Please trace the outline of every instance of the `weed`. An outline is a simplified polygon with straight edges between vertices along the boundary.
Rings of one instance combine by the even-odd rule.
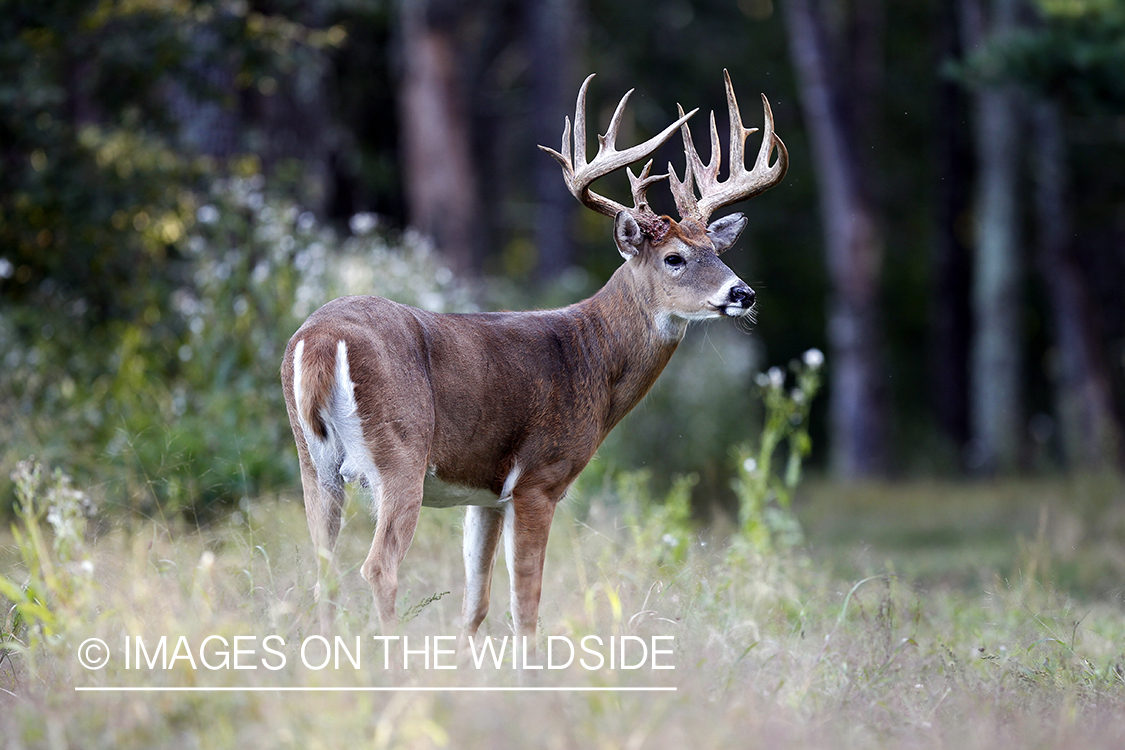
[[[804,354],[802,360],[791,362],[789,368],[797,381],[793,390],[785,390],[785,372],[776,366],[758,376],[757,383],[765,408],[765,421],[756,449],[748,445],[739,446],[733,452],[737,474],[732,484],[739,501],[739,527],[742,539],[756,549],[768,551],[776,544],[783,549],[791,548],[803,541],[803,534],[799,522],[791,510],[792,493],[801,480],[802,464],[812,448],[808,430],[808,418],[812,403],[820,387],[823,353],[813,348]],[[788,450],[783,471],[774,470],[775,454],[784,443]]]

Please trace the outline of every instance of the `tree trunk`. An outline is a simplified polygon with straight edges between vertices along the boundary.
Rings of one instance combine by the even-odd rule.
[[[402,79],[400,87],[401,142],[403,157],[403,171],[409,224],[431,238],[457,272],[474,273],[479,270],[481,258],[476,228],[479,218],[478,183],[471,152],[471,110],[467,105],[457,33],[460,12],[450,3],[403,0],[400,5],[402,52]]]
[[[1019,103],[1012,87],[986,86],[976,92],[976,142],[979,173],[975,203],[976,229],[974,265],[973,306],[976,328],[971,351],[971,413],[972,445],[970,467],[985,473],[1014,470],[1018,465],[1022,444],[1020,316],[1021,284],[1017,201],[1016,196],[1019,162]],[[1016,0],[993,0],[993,18],[987,35],[991,41],[1010,33],[1016,25]],[[961,0],[967,52],[978,46],[983,40],[979,0]]]
[[[953,447],[958,458],[970,438],[969,417],[969,344],[972,334],[970,299],[971,257],[964,227],[970,210],[971,146],[962,126],[968,105],[962,87],[954,81],[942,78],[937,84],[936,98],[938,111],[935,132],[937,147],[937,224],[931,263],[932,274],[930,374],[931,404],[940,431]],[[940,19],[935,28],[938,55],[935,70],[946,60],[959,58],[962,49],[958,43],[956,9],[951,5],[943,5]]]
[[[830,430],[832,471],[844,479],[876,475],[885,469],[883,391],[878,294],[882,260],[882,244],[877,221],[844,109],[845,94],[832,72],[839,68],[831,59],[820,19],[808,0],[786,0],[785,15],[791,54],[797,74],[803,111],[818,179],[823,230],[832,291],[829,307],[830,373]]]
[[[574,0],[529,0],[531,61],[532,65],[532,132],[536,143],[556,148],[561,135],[563,117],[573,103],[573,62],[577,41],[574,31],[577,13]],[[572,221],[577,203],[567,190],[556,163],[551,158],[537,158],[533,165],[533,177],[536,202],[535,239],[538,255],[537,274],[541,282],[550,281],[574,264],[574,248],[572,238]]]
[[[1056,401],[1064,454],[1069,465],[1095,469],[1113,463],[1120,447],[1120,437],[1115,420],[1109,368],[1100,346],[1099,318],[1091,309],[1092,294],[1074,257],[1070,239],[1073,234],[1067,201],[1067,165],[1065,132],[1058,104],[1041,100],[1034,108],[1034,154],[1035,202],[1039,224],[1039,263],[1050,302],[1058,364],[1055,376]]]

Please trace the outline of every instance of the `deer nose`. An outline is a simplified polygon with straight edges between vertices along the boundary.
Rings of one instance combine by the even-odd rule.
[[[754,305],[756,295],[753,289],[741,282],[730,289],[729,296],[731,304],[739,305],[748,308]]]

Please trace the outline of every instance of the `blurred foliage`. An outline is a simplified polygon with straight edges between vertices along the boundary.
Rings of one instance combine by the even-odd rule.
[[[295,325],[294,298],[306,276],[289,265],[297,253],[324,238],[309,214],[298,232],[295,208],[278,219],[256,185],[236,179],[213,184],[216,174],[255,175],[261,167],[257,156],[234,156],[222,162],[183,145],[175,105],[211,103],[230,111],[237,98],[268,90],[279,78],[309,66],[347,37],[338,25],[315,29],[287,17],[266,13],[244,0],[124,2],[50,1],[38,3],[4,2],[0,11],[0,327],[3,370],[0,380],[4,477],[20,455],[61,456],[85,479],[97,478],[113,502],[147,510],[198,509],[292,477],[278,454],[283,427],[273,358]],[[0,497],[11,498],[10,486],[0,479]],[[289,234],[288,244],[264,246]]]
[[[1071,111],[1088,113],[1125,112],[1125,80],[1121,73],[1125,68],[1125,5],[1118,0],[1037,0],[1041,18],[1036,25],[1018,29],[984,48],[955,69],[970,82],[990,84],[1015,81],[1038,94],[1064,102]]]
[[[654,482],[652,469],[616,470],[607,465],[594,463],[590,469],[584,472],[568,494],[568,504],[578,516],[586,518],[593,524],[600,524],[612,517],[614,528],[623,532],[617,540],[621,548],[634,550],[639,563],[647,567],[682,567],[693,552],[701,548],[699,521],[693,513],[692,493],[700,481],[699,474],[674,475],[667,484]]]
[[[124,2],[75,0],[29,3],[7,0],[0,10],[0,201],[0,247],[4,247],[5,273],[0,274],[0,291],[7,302],[30,305],[69,304],[73,323],[88,330],[106,321],[136,318],[170,292],[169,266],[192,212],[190,191],[206,184],[203,178],[217,167],[213,160],[193,157],[169,139],[177,125],[169,107],[176,91],[200,100],[228,98],[232,92],[214,84],[217,68],[233,75],[237,93],[301,65],[306,53],[342,42],[342,30],[315,31],[290,20],[257,12],[245,0]],[[38,328],[34,315],[22,325]]]
[[[357,215],[352,222],[354,234],[343,238],[292,203],[266,197],[261,177],[220,180],[199,202],[191,228],[178,242],[177,288],[134,320],[113,322],[95,342],[68,321],[66,310],[40,312],[42,325],[54,330],[33,343],[25,343],[6,319],[0,319],[0,341],[6,354],[0,395],[6,463],[29,453],[64,459],[80,475],[100,482],[107,501],[147,513],[198,512],[296,482],[292,441],[278,378],[278,368],[286,341],[310,312],[336,295],[369,292],[435,310],[466,310],[470,298],[419,237],[387,235],[372,215]]]

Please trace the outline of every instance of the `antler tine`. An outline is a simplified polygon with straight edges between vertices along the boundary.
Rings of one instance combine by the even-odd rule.
[[[628,101],[635,89],[630,89],[622,97],[614,111],[605,135],[598,135],[599,147],[598,156],[607,151],[612,152],[616,151],[615,141],[622,121],[625,107]]]
[[[669,174],[648,175],[654,162],[651,158],[643,168],[639,177],[634,175],[630,166],[625,169],[629,179],[635,208],[642,211],[648,209],[646,194],[648,187],[657,182],[668,178]]]
[[[719,140],[714,111],[710,115],[710,134],[711,148],[709,161],[705,166],[695,147],[690,130],[686,124],[681,129],[684,143],[685,157],[685,176],[682,182],[675,177],[674,168],[669,164],[671,187],[681,219],[694,217],[705,223],[706,217],[701,217],[694,186],[695,183],[703,184],[715,182],[721,165],[721,152],[719,146]]]
[[[659,133],[646,141],[623,151],[618,151],[615,143],[626,104],[633,90],[627,91],[616,107],[605,136],[599,135],[599,150],[593,161],[586,162],[585,98],[589,82],[594,77],[592,73],[583,83],[579,91],[573,127],[573,148],[570,140],[571,130],[569,118],[564,128],[562,150],[558,152],[543,146],[538,147],[548,153],[560,163],[568,190],[585,205],[608,216],[614,216],[626,207],[589,189],[590,184],[599,178],[649,156],[694,114],[697,110],[684,115],[681,109],[679,119]],[[633,211],[648,208],[643,196],[647,187],[665,175],[647,177],[647,166],[640,179],[631,177],[635,201],[639,200]],[[641,183],[638,194],[637,182]]]
[[[595,74],[590,74],[581,85],[577,100],[574,119],[574,141],[576,145],[573,171],[576,173],[587,166],[586,152],[586,119],[585,115],[586,97],[588,87]],[[570,149],[570,143],[566,147]]]
[[[788,165],[788,153],[781,139],[775,134],[772,112],[767,99],[762,95],[765,121],[762,143],[752,170],[746,170],[744,149],[746,138],[759,129],[744,127],[728,71],[724,70],[725,85],[730,125],[730,168],[727,181],[720,183],[718,179],[719,163],[719,139],[713,111],[710,119],[712,152],[710,162],[704,166],[696,153],[689,130],[684,126],[685,155],[688,164],[683,183],[673,176],[671,182],[678,209],[682,219],[692,218],[705,224],[714,210],[752,197],[778,183],[785,175]],[[771,154],[776,147],[779,155],[773,165],[768,164]],[[699,190],[700,199],[696,199],[691,177]]]
[[[787,150],[779,137],[774,133],[774,123],[771,106],[763,93],[762,97],[764,116],[764,127],[762,143],[755,163],[754,170],[765,169],[772,175],[776,175],[776,180],[766,187],[770,186],[783,178],[788,166],[788,155]],[[769,159],[770,153],[775,145],[778,151],[778,158],[773,167],[769,166]]]
[[[695,151],[689,127],[685,124],[681,129],[685,153],[685,171],[683,180],[679,180],[672,162],[668,163],[668,172],[670,187],[679,215],[683,218],[693,214],[696,206],[696,197],[694,191],[693,155]],[[683,114],[683,107],[677,103],[678,114]]]
[[[750,134],[757,131],[757,128],[748,129],[744,126],[737,101],[729,75],[728,71],[724,68],[725,90],[728,105],[729,123],[730,163],[730,173],[727,179],[733,179],[735,175],[745,173],[745,141]],[[764,137],[764,141],[770,140]]]

